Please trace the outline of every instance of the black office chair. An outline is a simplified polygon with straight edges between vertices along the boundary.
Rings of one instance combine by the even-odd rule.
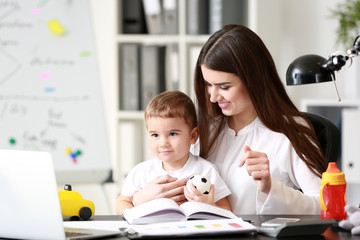
[[[306,116],[311,122],[315,130],[316,134],[325,154],[326,159],[330,162],[336,162],[337,160],[340,147],[340,132],[338,128],[328,119],[324,117],[317,114],[305,112],[301,113]]]

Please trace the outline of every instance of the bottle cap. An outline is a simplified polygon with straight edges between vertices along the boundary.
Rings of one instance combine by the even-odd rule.
[[[330,185],[342,185],[346,184],[345,178],[345,174],[340,171],[337,167],[336,162],[329,162],[327,170],[322,175],[322,185],[323,183],[327,183]]]

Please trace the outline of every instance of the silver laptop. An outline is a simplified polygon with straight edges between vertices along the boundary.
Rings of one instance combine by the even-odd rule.
[[[64,229],[62,216],[55,175],[52,158],[49,153],[36,151],[0,150],[0,230],[0,238],[31,239],[52,239],[56,240],[73,239],[87,239],[98,238],[120,234],[120,232],[112,231],[99,231],[90,229]],[[72,236],[66,236],[65,230]]]

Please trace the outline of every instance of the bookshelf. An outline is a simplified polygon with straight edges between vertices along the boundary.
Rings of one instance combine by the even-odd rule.
[[[301,102],[301,111],[315,113],[324,116],[334,123],[339,128],[341,135],[341,145],[340,154],[337,161],[338,167],[345,173],[347,182],[350,183],[360,183],[360,175],[359,177],[360,165],[358,159],[360,152],[359,144],[360,138],[360,126],[357,121],[360,117],[360,100],[354,100],[346,99],[339,102],[335,99],[303,99]]]
[[[115,42],[118,52],[116,61],[116,66],[118,66],[117,87],[116,85],[118,101],[116,105],[117,112],[116,116],[117,126],[116,132],[117,137],[116,142],[116,152],[117,172],[118,180],[121,185],[128,172],[133,166],[142,161],[153,157],[148,147],[145,125],[143,118],[144,113],[142,108],[138,109],[126,110],[122,109],[123,103],[121,99],[124,81],[124,72],[121,66],[121,49],[128,44],[136,44],[139,46],[177,46],[176,61],[177,70],[172,70],[178,76],[176,89],[185,92],[194,99],[192,80],[193,71],[197,57],[202,45],[206,42],[211,34],[187,34],[190,32],[187,20],[189,18],[189,9],[187,5],[190,2],[198,2],[205,1],[210,3],[213,0],[176,0],[177,7],[178,31],[174,34],[151,34],[123,33],[122,14],[125,0],[117,0],[117,32],[115,38]],[[267,33],[267,29],[261,27],[261,16],[266,16],[269,9],[277,9],[278,4],[274,2],[269,3],[265,0],[229,0],[236,4],[241,1],[244,6],[244,14],[245,18],[241,24],[247,25],[256,32],[262,32],[267,35],[271,39],[272,35]],[[272,17],[273,25],[277,27],[276,18]],[[166,84],[166,90],[172,90],[172,88],[168,88],[169,84]],[[276,35],[276,27],[271,31]],[[168,75],[166,75],[165,83],[168,83]],[[240,10],[236,9],[239,15]],[[268,19],[263,21],[268,23]],[[222,2],[214,0],[213,2]]]

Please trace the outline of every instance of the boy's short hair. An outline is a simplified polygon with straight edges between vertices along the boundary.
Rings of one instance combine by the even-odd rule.
[[[166,91],[159,94],[152,99],[148,104],[145,110],[145,121],[149,118],[155,117],[166,118],[174,118],[178,117],[183,118],[188,126],[192,129],[197,126],[197,121],[195,105],[189,96],[180,91]]]

